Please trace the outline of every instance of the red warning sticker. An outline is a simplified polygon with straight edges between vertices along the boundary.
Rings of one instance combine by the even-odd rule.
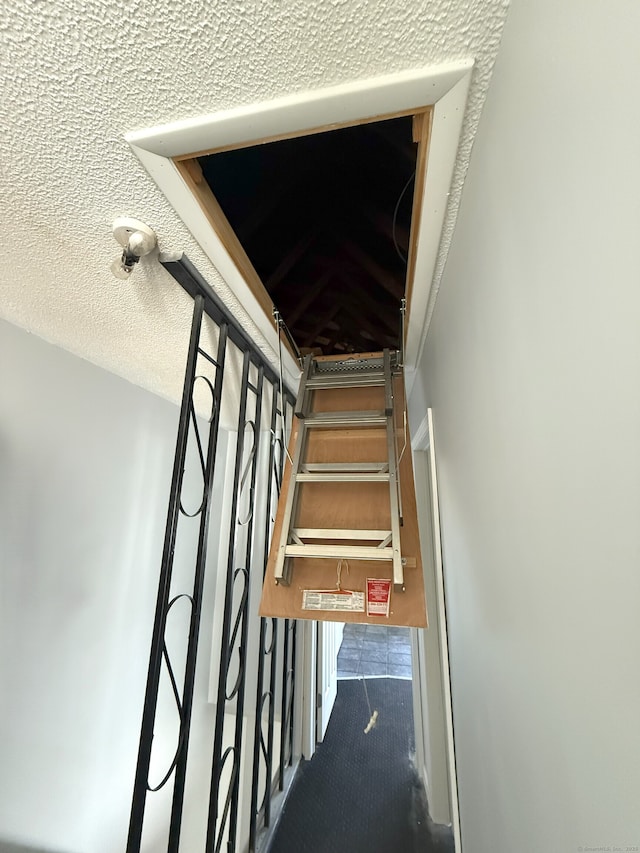
[[[389,613],[391,584],[391,580],[387,579],[381,579],[367,578],[367,615],[388,617]]]

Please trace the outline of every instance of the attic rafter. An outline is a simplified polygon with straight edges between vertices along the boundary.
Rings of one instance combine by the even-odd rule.
[[[373,210],[367,205],[363,205],[361,210],[377,231],[393,243],[394,233],[399,246],[407,252],[409,247],[410,239],[409,231],[396,221],[394,228],[393,217],[388,213],[381,209]]]
[[[397,280],[393,274],[383,268],[367,254],[355,244],[348,240],[344,247],[346,251],[377,283],[397,300],[401,299],[404,291],[402,286]]]
[[[341,309],[342,306],[338,303],[331,305],[321,316],[312,329],[312,332],[308,334],[303,343],[304,348],[312,346],[317,337],[327,325],[338,313]]]
[[[339,315],[342,320],[341,328],[337,334],[337,338],[341,338],[353,348],[353,351],[358,351],[365,352],[371,350],[371,342],[364,338],[359,330],[355,330],[352,324],[348,322],[350,316],[345,306],[341,306],[341,314]],[[343,331],[345,327],[349,330],[345,334]]]
[[[286,313],[285,320],[290,329],[292,328],[315,300],[319,297],[332,277],[332,271],[327,271],[316,280],[312,285],[308,285],[300,288],[301,295],[294,310]]]
[[[363,335],[357,312],[349,310],[345,305],[343,309],[345,313],[345,325],[349,321],[349,340],[355,351],[368,351],[380,349],[381,343],[378,335],[371,339],[367,338]],[[355,322],[356,326],[360,326],[360,331],[355,332],[352,323]]]
[[[390,330],[391,334],[395,334],[399,326],[400,319],[400,306],[398,303],[397,316],[380,306],[377,300],[370,299],[364,287],[357,278],[353,276],[349,277],[347,273],[343,272],[341,277],[354,296],[358,296],[362,300],[368,300],[368,306],[371,313],[375,314],[376,318]]]
[[[339,305],[340,309],[334,319],[339,325],[337,337],[350,342],[354,347],[363,346],[371,348],[371,342],[381,345],[385,342],[393,348],[397,346],[397,338],[382,333],[371,319],[370,300],[366,297],[359,300],[353,299],[350,293],[350,288],[343,287],[335,289],[328,289],[325,295],[334,305]],[[330,321],[327,325],[327,329],[331,329],[335,323]]]
[[[344,310],[350,315],[356,325],[363,331],[368,333],[376,344],[380,344],[382,348],[386,347],[397,348],[398,344],[398,338],[390,335],[381,333],[380,329],[370,322],[365,312],[363,312],[358,304],[350,300],[344,299],[343,304]]]
[[[275,290],[280,283],[293,269],[304,254],[314,241],[316,237],[315,230],[309,232],[293,247],[289,253],[284,256],[281,262],[271,275],[267,277],[264,283],[267,290],[271,293]]]

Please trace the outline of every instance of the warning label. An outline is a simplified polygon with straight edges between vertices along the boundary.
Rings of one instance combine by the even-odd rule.
[[[364,602],[364,592],[338,591],[303,590],[303,610],[310,610],[364,612],[365,607]]]
[[[367,578],[367,615],[388,617],[389,613],[391,584],[391,580],[387,579],[379,579]]]

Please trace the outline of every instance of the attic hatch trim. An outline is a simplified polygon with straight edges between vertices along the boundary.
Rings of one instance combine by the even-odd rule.
[[[308,92],[298,93],[274,100],[201,116],[126,134],[125,139],[188,228],[239,303],[245,310],[275,355],[278,348],[277,334],[271,318],[267,315],[183,177],[174,158],[190,158],[200,152],[230,146],[250,145],[266,138],[301,135],[316,128],[359,123],[392,114],[421,112],[433,106],[429,150],[429,161],[421,188],[416,181],[414,192],[425,198],[416,239],[414,281],[421,284],[413,287],[406,334],[405,359],[408,394],[422,353],[449,241],[441,243],[441,236],[456,159],[473,65],[473,60],[463,60]],[[300,372],[296,360],[283,348],[283,366],[291,382],[296,383]]]
[[[327,133],[336,130],[372,124],[409,116],[413,116],[413,141],[418,143],[415,168],[415,190],[413,197],[404,291],[407,302],[407,323],[411,323],[411,297],[414,279],[419,225],[424,198],[423,194],[428,157],[433,106],[426,106],[419,110],[413,110],[362,119],[355,123],[339,124],[335,123],[328,127],[320,127],[306,130],[302,133],[289,133],[283,136],[265,138],[235,146],[228,145],[191,155],[182,155],[173,159],[185,182],[199,202],[212,227],[218,235],[267,317],[271,318],[276,305],[254,266],[235,230],[229,221],[213,189],[204,177],[198,157],[280,141]],[[294,351],[284,337],[283,343],[295,357]],[[400,314],[398,309],[397,323],[400,327]]]

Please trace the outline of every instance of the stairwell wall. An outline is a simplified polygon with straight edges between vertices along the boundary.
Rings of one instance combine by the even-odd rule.
[[[636,849],[640,842],[640,677],[640,621],[637,614],[640,597],[640,296],[637,247],[640,228],[640,116],[632,82],[640,79],[640,7],[632,0],[597,3],[516,0],[510,13],[471,160],[456,229],[410,407],[414,431],[427,405],[433,406],[439,480],[462,837],[464,853],[558,853],[594,849]]]
[[[6,323],[0,322],[0,780],[0,851],[17,842],[27,849],[80,853],[116,853],[125,847],[178,417],[177,407]],[[207,703],[215,578],[215,565],[209,565],[201,630],[205,643],[198,663],[192,734],[197,747],[190,756],[185,818],[189,838],[205,832],[199,819],[206,806],[210,773],[210,742],[215,706]],[[162,682],[151,779],[159,781],[170,762],[176,742],[176,713],[167,682]],[[149,795],[150,810],[143,849],[156,850],[166,831],[171,785],[162,794]],[[176,543],[175,588],[191,589],[195,536],[183,532]],[[183,670],[179,650],[188,612],[175,607],[168,635],[179,677]],[[186,486],[191,505],[198,506],[198,483],[187,474]],[[214,483],[218,513],[224,498],[220,465]],[[211,554],[217,554],[216,527],[212,522]],[[228,435],[222,432],[221,453],[224,458]]]

